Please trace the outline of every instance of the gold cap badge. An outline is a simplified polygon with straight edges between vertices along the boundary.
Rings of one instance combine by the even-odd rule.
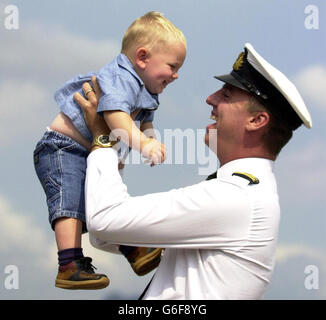
[[[233,65],[233,69],[237,71],[241,68],[244,62],[244,58],[245,54],[244,52],[241,52],[238,57],[234,64]]]

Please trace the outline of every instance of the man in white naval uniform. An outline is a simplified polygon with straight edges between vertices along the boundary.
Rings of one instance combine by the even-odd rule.
[[[86,197],[86,209],[87,225],[92,244],[101,250],[109,250],[111,244],[165,248],[160,264],[145,294],[143,299],[262,299],[272,275],[280,215],[277,187],[273,171],[274,162],[281,149],[290,139],[294,130],[302,124],[311,128],[311,117],[299,93],[288,79],[259,55],[249,43],[236,61],[230,74],[216,77],[225,83],[222,88],[208,97],[206,102],[213,107],[211,117],[216,122],[208,126],[205,142],[216,154],[220,163],[218,171],[207,180],[194,185],[164,192],[131,197],[118,172],[118,156],[116,150],[100,136],[109,132],[95,111],[100,91],[93,78],[94,92],[88,93],[88,101],[79,95],[74,96],[83,109],[87,123],[96,141],[87,160]],[[84,90],[89,91],[90,85],[85,83]]]

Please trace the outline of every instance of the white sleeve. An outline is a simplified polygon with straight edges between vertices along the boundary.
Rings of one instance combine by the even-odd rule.
[[[87,168],[85,192],[86,196],[86,217],[88,231],[97,238],[110,243],[120,243],[128,245],[166,247],[201,248],[223,248],[240,245],[247,234],[250,214],[250,205],[242,189],[231,183],[214,180],[206,181],[184,188],[174,189],[167,192],[157,193],[134,197],[130,196],[118,172],[118,159],[116,151],[111,149],[99,149],[91,153],[87,160]]]

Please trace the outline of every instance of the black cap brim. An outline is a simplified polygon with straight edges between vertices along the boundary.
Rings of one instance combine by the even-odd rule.
[[[246,91],[248,91],[249,90],[245,87],[236,79],[230,74],[226,74],[226,75],[217,76],[213,77],[223,82],[231,85]]]

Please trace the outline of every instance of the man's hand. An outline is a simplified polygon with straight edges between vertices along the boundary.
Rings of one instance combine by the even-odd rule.
[[[86,81],[82,86],[83,91],[86,99],[78,92],[74,94],[74,99],[78,104],[81,108],[83,112],[85,121],[87,126],[93,135],[95,137],[96,137],[102,134],[109,134],[110,130],[106,124],[104,119],[97,114],[97,110],[98,102],[100,98],[101,94],[101,90],[97,81],[96,76],[91,77],[92,86]]]

